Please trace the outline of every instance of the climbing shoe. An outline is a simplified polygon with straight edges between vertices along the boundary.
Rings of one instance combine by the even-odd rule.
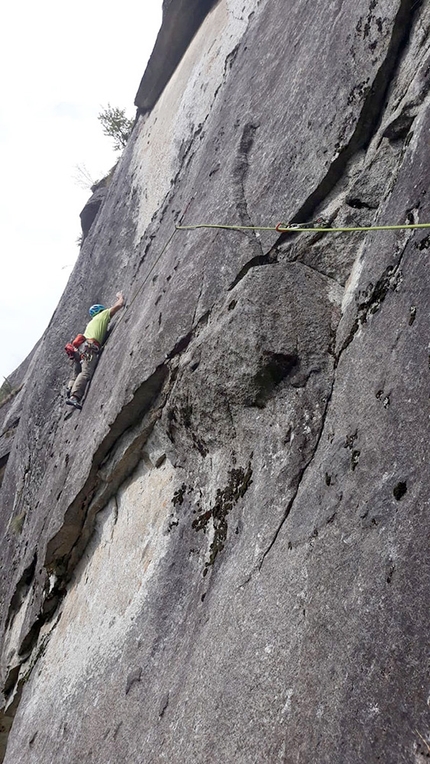
[[[72,396],[66,400],[66,405],[68,405],[72,406],[77,409],[80,410],[82,409],[82,406],[79,401],[75,396]]]

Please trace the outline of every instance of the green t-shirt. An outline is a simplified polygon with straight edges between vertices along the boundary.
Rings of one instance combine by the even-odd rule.
[[[95,339],[102,345],[106,335],[108,326],[110,319],[110,309],[106,309],[93,317],[87,325],[84,332],[84,336],[88,339]]]

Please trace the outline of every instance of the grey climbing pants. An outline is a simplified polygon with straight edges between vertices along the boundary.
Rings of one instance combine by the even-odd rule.
[[[90,358],[83,358],[79,361],[74,361],[73,376],[68,385],[69,389],[71,388],[71,395],[75,396],[78,400],[82,399],[85,393],[86,388],[93,375],[97,365],[98,359],[98,353],[93,353]]]

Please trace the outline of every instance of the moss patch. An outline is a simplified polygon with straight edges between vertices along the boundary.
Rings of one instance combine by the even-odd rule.
[[[241,468],[234,468],[229,472],[227,485],[222,489],[217,490],[215,502],[211,508],[194,519],[192,526],[196,531],[205,530],[211,519],[213,524],[214,536],[209,549],[209,559],[205,564],[203,575],[206,575],[210,566],[214,564],[216,558],[219,552],[223,551],[227,538],[227,534],[228,528],[227,517],[234,506],[244,495],[248,489],[252,481],[252,472],[251,463],[249,462],[247,469]]]
[[[10,532],[17,536],[21,534],[26,515],[26,513],[24,512],[11,519],[9,526]]]
[[[0,388],[0,408],[16,396],[18,392],[22,389],[23,385],[22,384],[16,388],[12,388],[10,384],[6,381]]]

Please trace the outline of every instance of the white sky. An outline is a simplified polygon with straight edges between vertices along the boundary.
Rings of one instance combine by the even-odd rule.
[[[0,39],[0,141],[1,163],[0,206],[1,259],[0,330],[1,334],[0,383],[21,363],[43,333],[58,302],[79,252],[76,240],[81,232],[79,214],[91,194],[76,183],[77,166],[85,166],[94,181],[103,177],[116,161],[111,139],[104,136],[97,115],[108,104],[126,109],[127,117],[135,116],[134,99],[161,22],[161,0],[122,0],[120,4],[97,0],[76,0],[68,5],[52,0],[7,0],[2,8]]]

